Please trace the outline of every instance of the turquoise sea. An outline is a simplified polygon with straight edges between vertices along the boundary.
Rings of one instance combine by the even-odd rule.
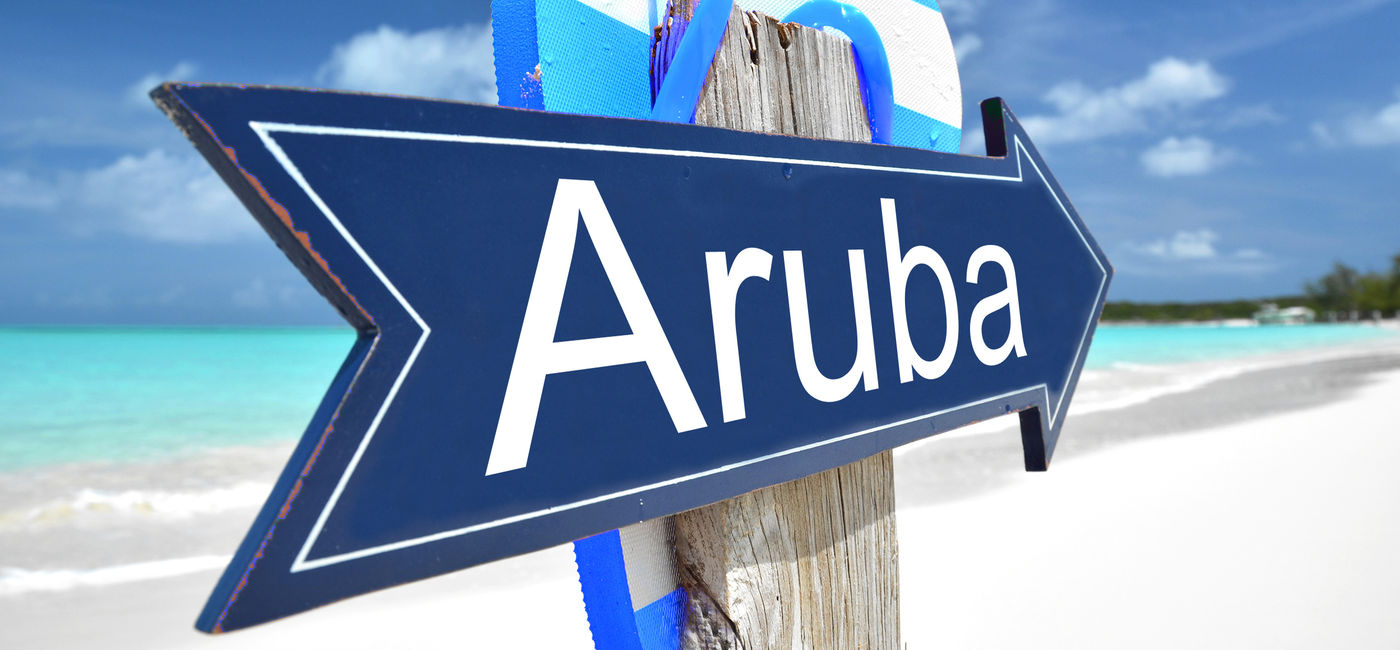
[[[0,328],[0,471],[76,462],[153,460],[212,448],[291,441],[297,438],[355,338],[352,329],[204,328]],[[1107,369],[1126,364],[1152,365],[1227,359],[1348,342],[1395,333],[1374,326],[1322,325],[1284,327],[1118,326],[1099,327],[1087,364],[1088,369]]]

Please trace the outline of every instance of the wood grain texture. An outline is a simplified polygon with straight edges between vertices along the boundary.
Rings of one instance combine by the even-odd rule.
[[[736,8],[730,14],[728,31],[716,55],[696,110],[696,123],[727,128],[840,140],[870,141],[869,124],[861,97],[853,52],[846,39],[794,24],[783,24],[768,16]]]
[[[674,519],[677,566],[691,600],[685,640],[685,647],[760,650],[801,648],[894,649],[899,647],[898,554],[894,509],[892,454],[887,451],[856,463],[677,515]],[[735,8],[696,110],[697,124],[829,139],[870,141],[870,134],[850,43],[835,36]]]

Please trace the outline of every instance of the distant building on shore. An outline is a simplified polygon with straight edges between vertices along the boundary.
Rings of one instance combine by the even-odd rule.
[[[1315,311],[1305,306],[1294,306],[1281,309],[1274,303],[1265,303],[1253,315],[1254,321],[1260,324],[1303,324],[1315,322]]]

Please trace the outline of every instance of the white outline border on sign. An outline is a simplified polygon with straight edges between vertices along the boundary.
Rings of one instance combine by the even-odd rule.
[[[678,484],[840,442],[948,413],[1030,392],[1040,389],[1048,405],[1048,385],[1041,383],[983,399],[700,472],[548,508],[455,529],[311,560],[305,559],[431,332],[429,327],[305,179],[271,135],[275,133],[360,137],[588,151],[785,164],[1023,183],[1022,155],[1036,172],[1098,266],[1102,275],[1097,295],[1101,297],[1108,277],[1107,269],[1060,198],[1017,135],[1013,141],[1018,152],[1016,176],[1007,176],[753,155],[499,137],[275,123],[251,121],[249,125],[278,162],[318,208],[396,300],[423,330],[292,564],[290,571],[295,573],[468,534]],[[1049,425],[1052,430],[1063,406],[1070,378],[1077,364],[1072,362],[1060,398],[1049,416]],[[1088,315],[1074,359],[1079,360],[1093,322],[1092,313]]]

